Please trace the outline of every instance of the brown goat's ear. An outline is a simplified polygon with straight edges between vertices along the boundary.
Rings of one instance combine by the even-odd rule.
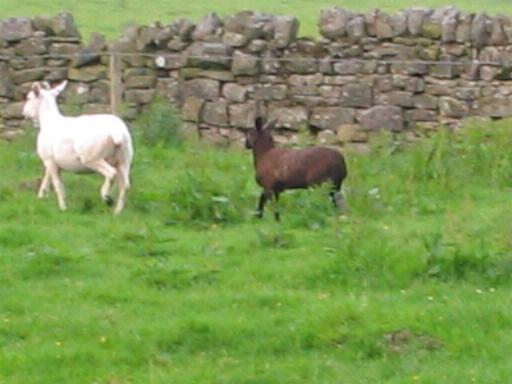
[[[263,117],[259,116],[255,119],[255,126],[258,131],[262,130],[263,128],[264,122]]]

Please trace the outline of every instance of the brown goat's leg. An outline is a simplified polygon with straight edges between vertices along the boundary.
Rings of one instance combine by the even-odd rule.
[[[346,214],[348,210],[347,204],[342,192],[334,190],[330,192],[330,194],[331,198],[334,205],[338,209],[341,214]]]
[[[348,210],[348,209],[344,196],[341,190],[342,182],[342,180],[333,180],[333,186],[331,191],[330,194],[331,199],[334,205],[339,211],[342,214],[346,214]]]
[[[280,220],[280,214],[278,209],[279,193],[276,192],[274,195],[274,216],[275,220],[279,222]]]
[[[268,192],[265,191],[261,193],[258,205],[257,212],[257,216],[258,218],[262,218],[263,216],[265,203],[266,203],[270,196]]]

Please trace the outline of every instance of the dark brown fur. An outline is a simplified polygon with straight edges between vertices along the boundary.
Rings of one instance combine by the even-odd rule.
[[[263,216],[264,207],[266,202],[273,198],[277,201],[281,192],[290,189],[306,188],[328,181],[332,182],[331,198],[334,204],[344,211],[344,204],[341,194],[341,185],[347,174],[347,169],[345,161],[341,153],[335,149],[324,147],[314,147],[302,149],[288,149],[276,147],[271,132],[273,123],[269,123],[264,128],[262,118],[257,118],[255,122],[256,127],[248,131],[246,137],[246,147],[252,149],[257,182],[263,189],[257,209],[259,218]],[[279,221],[279,214],[276,210],[275,217]]]

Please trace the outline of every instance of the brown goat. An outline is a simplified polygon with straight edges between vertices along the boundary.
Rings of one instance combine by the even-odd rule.
[[[257,212],[258,218],[263,216],[265,203],[273,197],[277,203],[281,192],[290,189],[301,189],[320,184],[327,181],[331,181],[333,185],[330,195],[334,205],[338,207],[342,213],[346,211],[346,205],[341,190],[342,183],[347,175],[347,168],[343,155],[335,149],[324,147],[314,147],[302,149],[289,149],[276,147],[271,133],[275,120],[265,125],[262,118],[258,117],[255,121],[255,127],[246,132],[246,148],[252,149],[257,182],[263,189],[259,201]],[[280,219],[277,209],[274,214],[276,221]]]

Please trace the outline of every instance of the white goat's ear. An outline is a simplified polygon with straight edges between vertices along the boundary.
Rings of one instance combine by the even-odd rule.
[[[49,83],[50,82],[44,81],[43,80],[40,84],[43,89],[49,90],[51,87]]]
[[[39,96],[41,88],[40,84],[38,82],[34,82],[31,87],[31,90],[35,95],[37,97]]]
[[[57,95],[61,93],[66,87],[68,82],[66,81],[68,80],[64,80],[64,81],[53,88],[54,93]]]

